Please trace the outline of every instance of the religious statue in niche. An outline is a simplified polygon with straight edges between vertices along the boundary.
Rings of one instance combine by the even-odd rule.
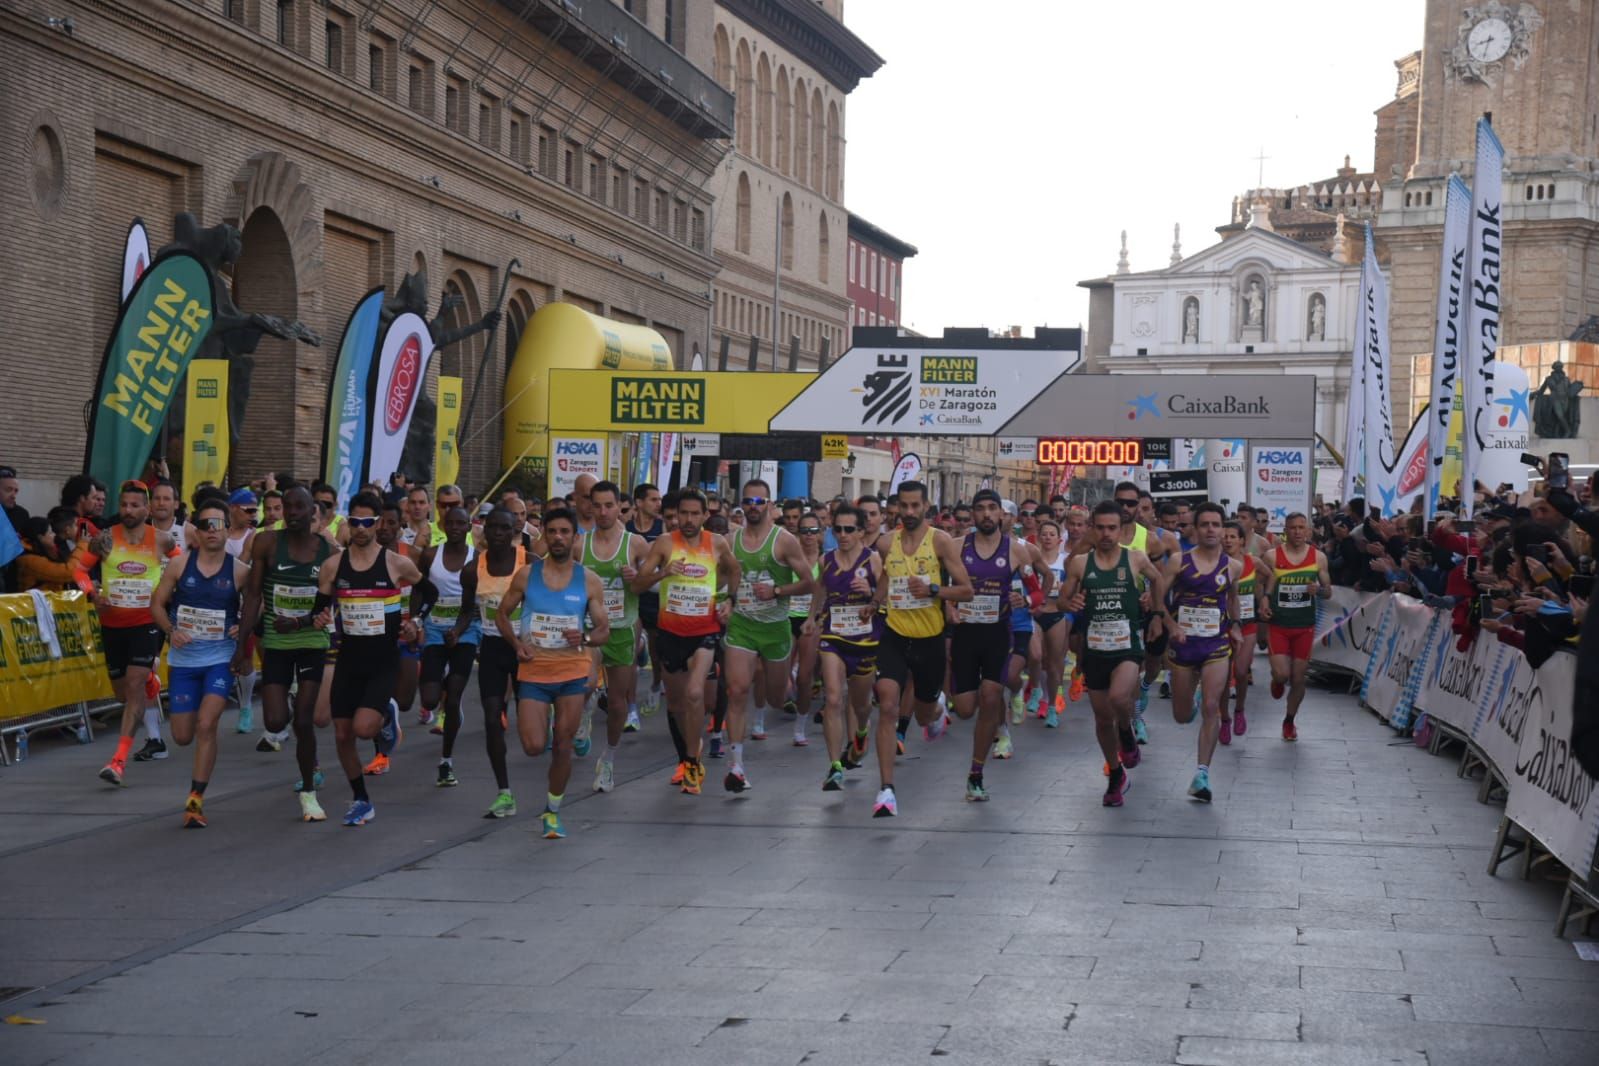
[[[1312,341],[1325,341],[1326,312],[1326,302],[1324,296],[1318,292],[1310,296],[1306,339]]]
[[[1244,325],[1252,327],[1262,327],[1264,323],[1265,299],[1263,284],[1258,276],[1253,276],[1248,280],[1243,297],[1244,317]]]
[[[1579,395],[1585,386],[1583,382],[1570,380],[1564,372],[1562,362],[1557,360],[1553,364],[1549,375],[1532,396],[1535,402],[1533,414],[1534,429],[1539,438],[1554,439],[1576,438],[1580,431],[1580,406]]]
[[[1199,321],[1199,304],[1196,297],[1189,297],[1184,300],[1183,310],[1182,344],[1198,343]]]

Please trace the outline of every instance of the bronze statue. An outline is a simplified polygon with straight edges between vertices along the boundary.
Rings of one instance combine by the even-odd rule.
[[[238,447],[250,395],[255,360],[253,355],[263,335],[296,340],[319,347],[321,338],[304,324],[268,314],[243,312],[233,302],[231,288],[233,268],[242,252],[241,231],[226,222],[203,229],[192,214],[184,211],[173,218],[174,241],[160,251],[185,250],[206,264],[213,278],[215,311],[212,325],[195,358],[225,358],[230,362],[229,387],[230,439]]]
[[[437,405],[424,388],[417,397],[401,460],[401,472],[415,482],[428,485],[432,482],[437,420]],[[427,272],[423,270],[407,274],[391,296],[386,296],[381,313],[378,335],[382,337],[393,320],[401,314],[409,312],[427,319]],[[465,301],[460,294],[444,293],[437,314],[427,325],[437,351],[497,325],[500,318],[499,310],[491,310],[477,322],[455,329],[446,328],[445,316]]]
[[[1534,429],[1538,437],[1560,439],[1578,437],[1580,430],[1580,408],[1579,395],[1585,383],[1569,379],[1564,372],[1562,361],[1553,362],[1551,372],[1534,394]]]

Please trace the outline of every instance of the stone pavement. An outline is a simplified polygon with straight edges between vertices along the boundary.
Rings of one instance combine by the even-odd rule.
[[[359,831],[297,823],[291,754],[260,755],[229,731],[207,806],[210,830],[179,830],[189,754],[131,767],[128,790],[110,791],[93,778],[111,740],[83,748],[37,738],[31,761],[0,771],[0,985],[25,990],[0,1008],[46,1024],[0,1027],[0,1063],[180,1064],[641,1063],[811,1064],[1008,1063],[1358,1064],[1593,1063],[1599,1060],[1599,969],[1551,934],[1557,888],[1484,873],[1498,814],[1444,760],[1405,743],[1341,692],[1312,692],[1297,745],[1283,744],[1261,687],[1251,731],[1215,759],[1213,806],[1187,800],[1195,728],[1172,725],[1164,702],[1151,704],[1152,740],[1123,810],[1101,808],[1103,781],[1082,704],[1057,733],[1032,720],[1017,731],[1017,759],[989,765],[990,804],[962,801],[969,729],[930,746],[914,738],[898,772],[902,815],[896,822],[869,818],[876,770],[854,772],[846,793],[821,793],[822,747],[790,748],[786,722],[750,751],[751,794],[727,797],[715,762],[702,798],[665,788],[671,753],[659,716],[624,747],[617,793],[591,796],[592,759],[580,760],[567,805],[568,840],[537,837],[543,768],[513,752],[512,771],[524,814],[505,823],[480,820],[493,793],[473,704],[457,752],[460,789],[433,788],[436,740],[412,728],[391,775],[372,784],[378,819]],[[322,793],[334,819],[347,799],[338,785]]]

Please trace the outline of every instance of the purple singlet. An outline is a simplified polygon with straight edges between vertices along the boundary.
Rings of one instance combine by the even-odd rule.
[[[1192,550],[1182,553],[1181,567],[1168,597],[1179,625],[1186,637],[1182,644],[1171,644],[1173,660],[1179,666],[1196,667],[1208,662],[1226,659],[1231,655],[1227,624],[1227,604],[1230,588],[1229,557],[1222,551],[1217,567],[1206,574],[1198,571]]]
[[[881,637],[882,615],[872,607],[877,582],[872,573],[870,550],[863,550],[852,567],[845,569],[840,566],[838,549],[824,553],[820,563],[820,576],[823,587],[822,635],[819,650],[838,656],[844,663],[847,676],[862,676],[875,672],[876,649]],[[864,577],[871,590],[861,594],[850,587],[857,576]]]
[[[974,592],[971,601],[956,604],[958,622],[963,625],[1008,624],[1011,612],[1010,599],[1012,576],[1010,564],[1010,535],[1001,535],[998,547],[991,557],[984,558],[977,550],[974,531],[966,536],[962,545],[962,561],[971,580]]]

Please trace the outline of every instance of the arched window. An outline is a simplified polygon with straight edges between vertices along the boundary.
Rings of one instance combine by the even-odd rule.
[[[827,118],[826,185],[826,196],[836,202],[841,200],[840,176],[841,172],[841,158],[843,150],[843,137],[837,103],[829,103]]]
[[[777,71],[776,94],[776,128],[775,145],[776,151],[775,166],[778,171],[786,175],[790,172],[790,133],[792,122],[792,109],[789,80],[786,68],[780,66]]]
[[[751,215],[751,189],[748,174],[741,172],[738,179],[736,206],[735,229],[735,250],[741,253],[749,255],[750,249]]]
[[[737,45],[736,70],[736,83],[734,87],[736,112],[735,120],[736,144],[738,151],[747,154],[751,151],[752,135],[754,83],[748,42],[741,39]]]
[[[816,191],[821,192],[824,178],[825,158],[825,113],[821,91],[813,90],[811,105],[811,115],[810,146],[811,152],[809,184]]]
[[[808,163],[810,110],[806,86],[803,80],[796,80],[795,88],[794,157],[793,175],[799,183],[804,184],[809,170]]]
[[[715,31],[714,42],[714,78],[725,90],[734,91],[731,47],[726,27],[718,24]]]
[[[789,193],[785,192],[783,197],[781,209],[781,233],[782,241],[781,260],[782,268],[786,270],[792,270],[794,262],[794,211],[792,198]]]
[[[763,52],[757,62],[755,139],[757,158],[763,163],[770,165],[772,161],[772,84],[771,67],[767,57]]]
[[[830,274],[830,239],[828,221],[824,212],[819,215],[818,244],[818,278],[821,283],[825,284],[829,282]]]

